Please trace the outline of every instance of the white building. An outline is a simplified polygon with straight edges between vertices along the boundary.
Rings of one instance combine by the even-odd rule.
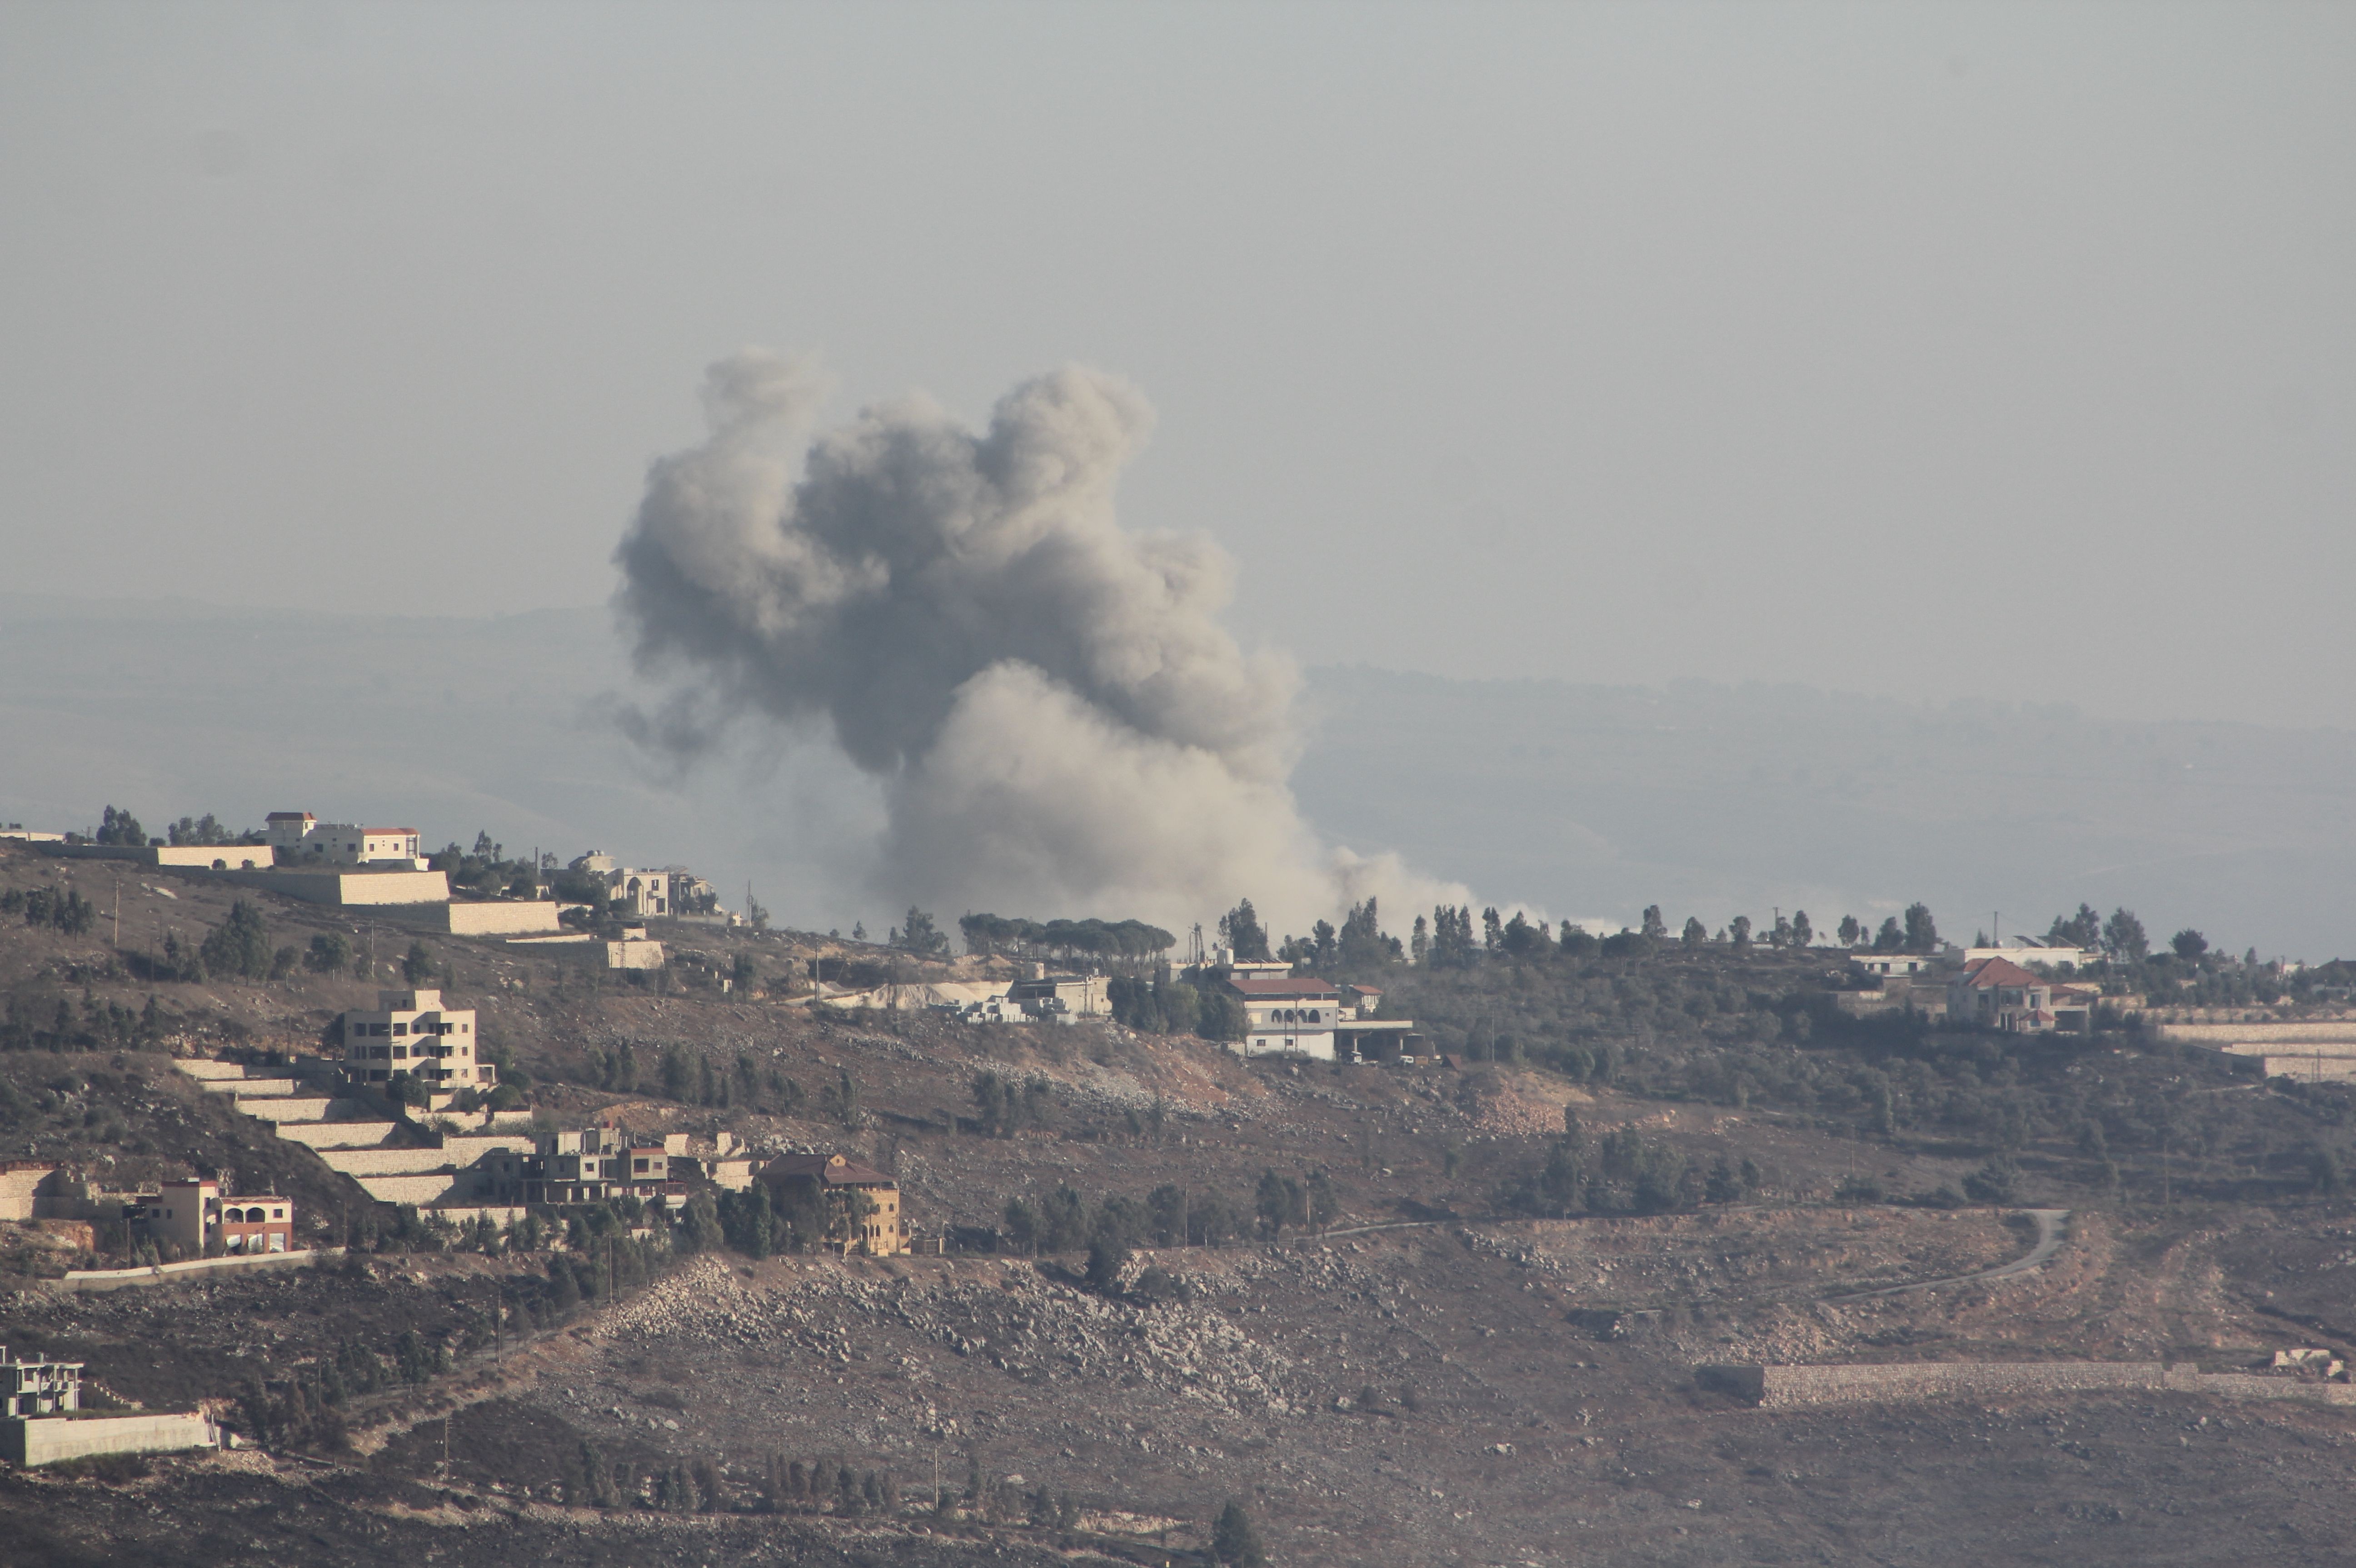
[[[473,1087],[486,1091],[497,1084],[497,1068],[477,1057],[476,1010],[444,1008],[437,989],[380,990],[376,1012],[347,1011],[341,1019],[347,1072],[353,1083],[384,1083],[408,1075],[444,1087]]]
[[[1339,991],[1333,983],[1312,977],[1294,977],[1241,972],[1231,975],[1226,985],[1242,1001],[1247,1015],[1248,1031],[1238,1046],[1244,1055],[1287,1054],[1330,1061],[1335,1058],[1335,1030],[1342,1019]]]
[[[716,894],[711,883],[680,866],[634,869],[619,866],[614,857],[594,849],[570,862],[570,870],[599,877],[605,883],[607,905],[619,901],[624,914],[639,919],[673,917],[683,914],[713,912],[717,909]]]
[[[365,866],[419,870],[429,869],[418,831],[412,827],[374,827],[319,822],[310,813],[280,811],[267,815],[265,836],[281,866]]]

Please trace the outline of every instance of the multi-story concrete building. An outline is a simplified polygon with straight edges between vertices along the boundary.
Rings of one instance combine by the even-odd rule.
[[[229,1254],[294,1252],[294,1205],[291,1199],[276,1195],[248,1196],[224,1195],[213,1179],[187,1179],[163,1182],[156,1197],[144,1197],[126,1208],[125,1219],[153,1240],[172,1243],[189,1257],[204,1255],[211,1243],[218,1239]]]
[[[422,850],[421,835],[413,827],[375,827],[318,822],[309,812],[271,812],[266,818],[265,836],[280,866],[308,867],[361,866],[422,870],[430,869]]]
[[[546,1134],[536,1140],[533,1153],[493,1152],[477,1163],[478,1193],[486,1201],[563,1206],[593,1204],[625,1196],[662,1203],[685,1195],[686,1184],[674,1175],[674,1159],[688,1145],[683,1134],[655,1141],[634,1137],[626,1128],[601,1126],[578,1131]]]
[[[29,1417],[59,1414],[81,1409],[80,1392],[85,1363],[51,1361],[38,1355],[27,1360],[11,1356],[5,1346],[0,1346],[0,1417]]]
[[[497,1067],[478,1059],[474,1009],[444,1008],[438,989],[380,990],[377,1011],[347,1011],[340,1019],[346,1073],[354,1083],[386,1083],[409,1075],[441,1087],[487,1090],[497,1085]]]

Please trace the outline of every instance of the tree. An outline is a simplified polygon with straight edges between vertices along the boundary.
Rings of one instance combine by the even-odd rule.
[[[1213,1534],[1213,1555],[1224,1568],[1262,1568],[1266,1562],[1265,1554],[1247,1513],[1237,1501],[1228,1500],[1217,1519]]]
[[[1321,1169],[1311,1174],[1307,1189],[1307,1220],[1312,1228],[1321,1232],[1328,1228],[1340,1212],[1339,1198],[1328,1174]]]
[[[1503,925],[1498,910],[1494,905],[1484,909],[1483,912],[1483,951],[1492,956],[1499,955],[1503,947]]]
[[[902,925],[892,929],[888,936],[888,944],[921,957],[930,958],[948,956],[949,944],[948,937],[937,929],[932,915],[911,904]]]
[[[1853,915],[1844,914],[1836,933],[1843,948],[1854,948],[1859,944],[1864,933],[1864,929]]]
[[[1894,953],[1903,950],[1904,937],[1896,916],[1885,918],[1876,933],[1872,945],[1873,951],[1879,953]]]
[[[1979,1169],[1965,1176],[1963,1181],[1964,1195],[1973,1201],[1996,1205],[2009,1205],[2015,1201],[2019,1174],[2018,1165],[2008,1156],[1999,1153],[1987,1160]]]
[[[1932,913],[1925,904],[1917,902],[1909,906],[1904,912],[1903,951],[1916,954],[1930,954],[1938,950],[1940,940]]]
[[[210,975],[260,980],[268,978],[273,956],[263,921],[255,908],[241,899],[235,901],[225,921],[207,936],[198,952],[204,970]]]
[[[2101,946],[2103,933],[2101,917],[2091,906],[2082,902],[2074,915],[2069,916],[2056,915],[2049,929],[2047,939],[2051,944],[2090,950]]]
[[[331,933],[313,935],[304,959],[306,967],[320,974],[340,974],[348,966],[351,959],[351,944],[343,934]]]
[[[1250,900],[1247,898],[1217,921],[1217,929],[1222,944],[1230,949],[1232,957],[1237,961],[1268,961],[1269,955],[1267,933],[1259,923]]]
[[[405,979],[413,987],[434,978],[434,964],[431,954],[422,942],[412,941],[402,962],[402,971]]]
[[[1807,913],[1803,910],[1794,912],[1791,921],[1791,942],[1794,946],[1804,949],[1813,945],[1815,933]]]
[[[1085,1275],[1087,1285],[1100,1294],[1108,1294],[1116,1288],[1121,1274],[1130,1260],[1130,1248],[1117,1237],[1101,1234],[1089,1241]]]
[[[1645,906],[1641,917],[1641,933],[1647,938],[1657,941],[1666,938],[1667,928],[1659,904]]]
[[[1371,896],[1361,904],[1352,906],[1339,932],[1335,963],[1343,971],[1355,973],[1382,967],[1397,962],[1401,954],[1400,943],[1380,932],[1376,900]]]
[[[1730,922],[1730,930],[1733,947],[1739,950],[1748,950],[1751,941],[1752,923],[1748,915],[1738,915]]]
[[[147,840],[144,829],[135,817],[127,810],[119,811],[110,804],[104,806],[101,827],[92,837],[94,842],[101,845],[134,847],[145,847]]]
[[[1415,917],[1412,926],[1409,951],[1411,963],[1417,966],[1426,965],[1430,951],[1430,934],[1426,918],[1419,914]]]
[[[1708,930],[1697,917],[1689,916],[1681,932],[1681,941],[1687,949],[1697,948],[1708,942]]]
[[[2189,963],[2196,961],[2208,950],[2209,943],[2203,934],[2196,929],[2187,928],[2176,933],[2170,940],[2170,944],[2176,955]]]
[[[1270,1242],[1278,1239],[1286,1224],[1299,1225],[1306,1220],[1306,1195],[1300,1182],[1279,1175],[1271,1169],[1266,1172],[1258,1185],[1255,1195],[1255,1211],[1264,1234]]]
[[[2103,924],[2101,944],[2105,953],[2114,959],[2139,963],[2147,955],[2148,941],[2143,925],[2134,913],[2121,906]]]

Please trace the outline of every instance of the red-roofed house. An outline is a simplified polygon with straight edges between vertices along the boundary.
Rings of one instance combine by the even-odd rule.
[[[2007,958],[1990,957],[1971,961],[1949,984],[1947,1017],[1951,1023],[2016,1032],[2051,1031],[2090,1033],[2097,993],[2091,988],[2064,985],[2040,976]]]

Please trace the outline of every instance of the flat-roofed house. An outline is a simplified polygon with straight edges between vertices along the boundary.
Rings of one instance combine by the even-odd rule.
[[[294,1252],[294,1204],[291,1199],[273,1194],[252,1196],[224,1194],[216,1179],[198,1178],[165,1181],[155,1197],[144,1197],[126,1208],[125,1218],[153,1239],[175,1243],[189,1257],[202,1256],[217,1239],[229,1254]]]
[[[85,1363],[53,1361],[37,1354],[28,1360],[10,1356],[5,1347],[0,1345],[0,1417],[31,1417],[59,1414],[81,1409],[80,1392]]]
[[[366,866],[427,870],[419,830],[406,827],[368,827],[355,824],[320,823],[308,812],[270,812],[265,820],[265,837],[281,866]]]
[[[345,1043],[345,1072],[353,1083],[383,1083],[411,1075],[442,1087],[487,1090],[497,1085],[497,1067],[477,1058],[475,1009],[445,1008],[437,989],[380,990],[377,1011],[346,1011],[339,1022]]]

